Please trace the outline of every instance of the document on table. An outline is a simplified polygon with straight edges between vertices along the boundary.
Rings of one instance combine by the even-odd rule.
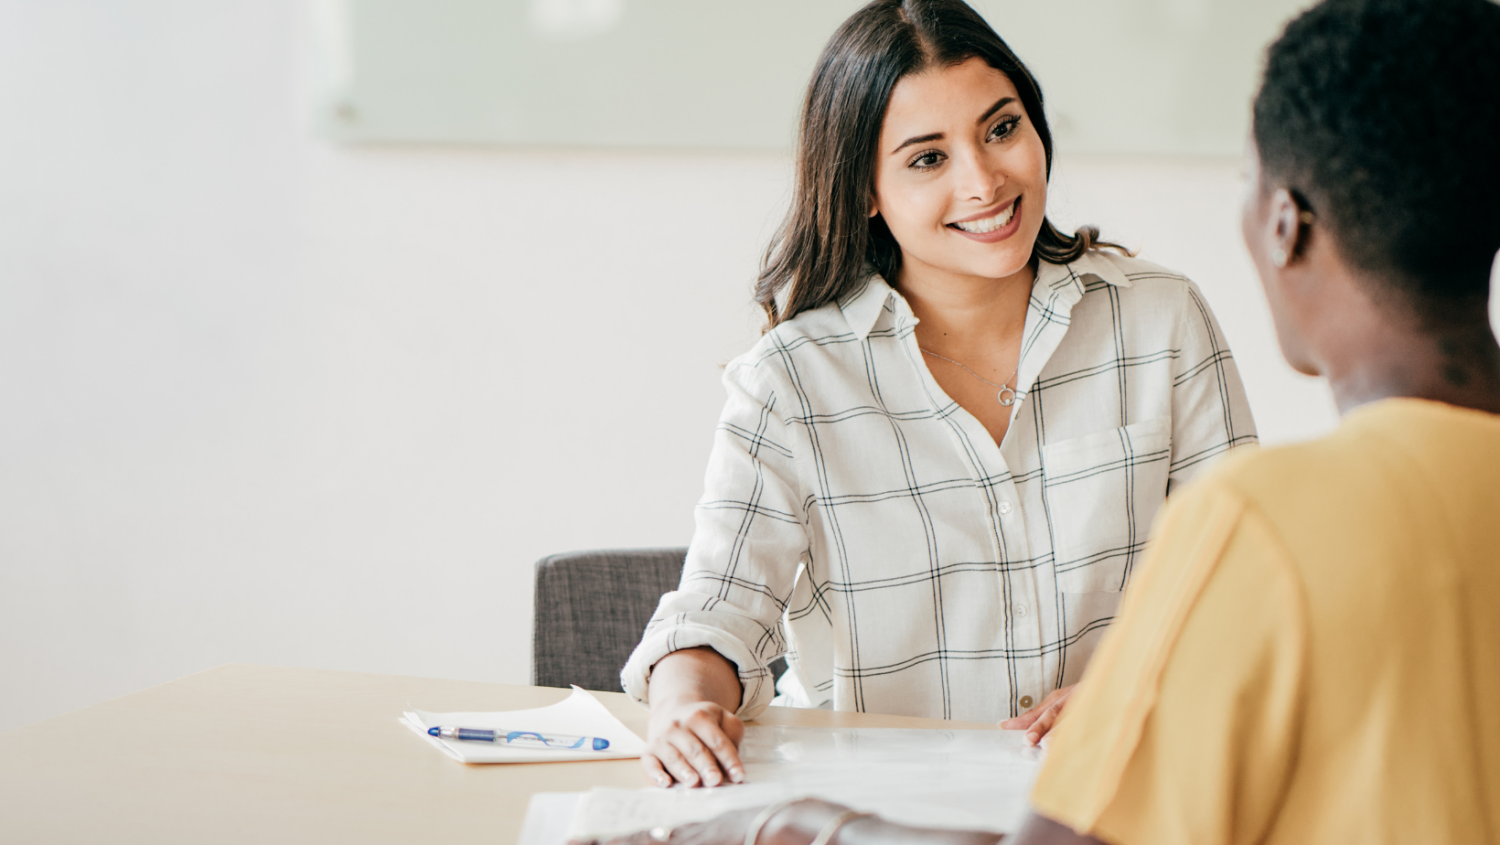
[[[520,711],[435,713],[419,710],[406,711],[399,721],[449,756],[466,763],[510,763],[621,759],[639,757],[644,749],[644,741],[617,719],[590,693],[574,685],[572,694],[562,702],[548,707]],[[510,747],[497,743],[443,739],[427,734],[428,728],[442,726],[529,731],[605,738],[610,744],[606,751]]]
[[[1042,753],[1026,745],[1022,732],[888,729],[836,729],[760,726],[748,728],[741,749],[747,776],[746,784],[710,789],[596,789],[580,795],[565,837],[555,815],[567,804],[559,793],[534,799],[521,845],[560,845],[569,838],[596,838],[662,826],[669,828],[708,819],[728,811],[762,806],[791,797],[814,796],[878,814],[889,820],[916,826],[1012,832],[1025,815],[1030,787],[1039,769]],[[544,823],[542,814],[555,816]]]

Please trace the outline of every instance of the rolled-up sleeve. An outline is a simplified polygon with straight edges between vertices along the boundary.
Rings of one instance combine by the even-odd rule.
[[[809,544],[790,431],[777,396],[755,364],[740,359],[726,367],[724,382],[728,396],[716,433],[705,481],[705,494],[695,510],[695,530],[678,590],[664,594],[639,644],[622,672],[622,688],[639,702],[647,705],[649,672],[658,661],[676,650],[708,646],[736,665],[743,692],[738,715],[751,719],[767,706],[776,693],[769,663],[787,651],[782,619]]]
[[[1197,476],[1218,456],[1235,447],[1256,442],[1256,431],[1245,390],[1229,347],[1217,321],[1198,287],[1190,282],[1185,286],[1177,332],[1178,353],[1174,369],[1172,391],[1172,456],[1168,480],[1168,491]]]

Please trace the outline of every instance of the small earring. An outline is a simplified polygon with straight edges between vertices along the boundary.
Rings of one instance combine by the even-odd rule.
[[[1302,210],[1298,216],[1300,222],[1305,225],[1313,225],[1316,221],[1316,215],[1310,211]]]
[[[1287,265],[1288,259],[1288,254],[1286,250],[1279,248],[1274,249],[1271,256],[1273,264],[1279,268],[1283,268]]]

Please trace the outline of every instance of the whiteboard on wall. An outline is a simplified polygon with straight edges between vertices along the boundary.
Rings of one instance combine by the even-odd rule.
[[[805,86],[822,47],[841,21],[863,4],[843,0],[317,0],[316,8],[320,71],[316,122],[322,136],[341,142],[769,150],[790,149]],[[1189,155],[1238,155],[1248,134],[1248,112],[1265,47],[1306,0],[975,0],[974,5],[1031,68],[1041,83],[1059,150],[1098,153]]]

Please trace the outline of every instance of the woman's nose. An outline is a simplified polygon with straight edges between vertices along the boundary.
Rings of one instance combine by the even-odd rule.
[[[956,151],[955,160],[956,191],[959,199],[988,202],[997,198],[1000,190],[1007,180],[1002,168],[980,149]]]

